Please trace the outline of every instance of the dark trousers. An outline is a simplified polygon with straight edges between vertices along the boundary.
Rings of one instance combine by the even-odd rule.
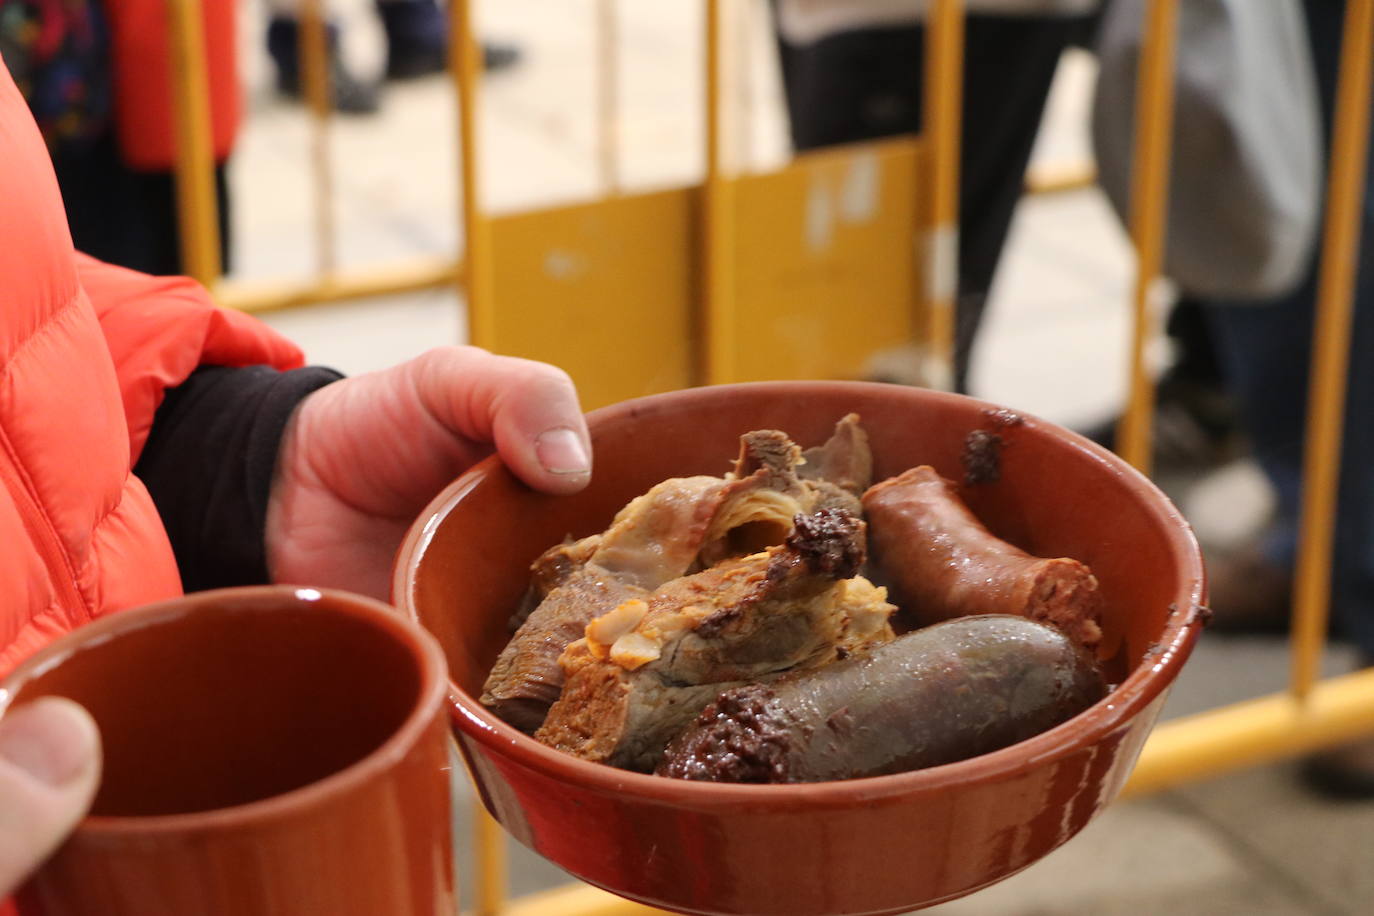
[[[127,168],[120,155],[112,131],[94,141],[74,148],[56,150],[53,161],[76,249],[102,260],[147,273],[161,275],[184,273],[180,249],[174,177],[170,172],[143,172]],[[224,165],[218,165],[215,172],[218,201],[222,264],[227,272],[229,264],[229,204]]]
[[[971,17],[967,20],[959,197],[960,215],[959,289],[956,358],[956,385],[965,389],[972,346],[1017,200],[1045,102],[1061,53],[1069,43],[1080,40],[1087,23],[1079,18]],[[793,143],[797,151],[920,131],[925,27],[870,29],[838,34],[803,47],[780,42],[782,73]]]
[[[1292,294],[1261,303],[1206,303],[1206,315],[1221,357],[1225,380],[1238,399],[1243,423],[1253,443],[1255,455],[1277,492],[1278,523],[1269,548],[1275,562],[1292,564],[1298,538],[1303,451],[1319,260],[1316,253],[1302,282]],[[1340,626],[1369,656],[1374,656],[1374,251],[1374,197],[1367,190],[1360,213],[1359,269],[1352,331],[1333,574],[1333,615]],[[1321,98],[1326,142],[1330,140],[1344,9],[1342,0],[1307,0],[1305,6]],[[1374,183],[1374,144],[1365,163],[1366,182]]]

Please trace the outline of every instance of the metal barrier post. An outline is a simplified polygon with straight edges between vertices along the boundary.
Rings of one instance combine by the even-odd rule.
[[[474,35],[472,19],[473,0],[453,0],[450,4],[450,74],[457,90],[461,187],[461,217],[465,252],[461,286],[466,293],[468,342],[489,349],[495,349],[490,228],[490,221],[482,207],[479,183],[478,101],[481,66],[481,48]]]
[[[1153,311],[1152,294],[1161,271],[1168,202],[1168,175],[1172,131],[1174,64],[1177,25],[1177,0],[1151,0],[1147,9],[1146,31],[1137,78],[1131,196],[1131,235],[1138,254],[1134,290],[1134,327],[1130,356],[1130,391],[1128,407],[1121,426],[1119,450],[1124,458],[1144,473],[1150,473],[1154,387],[1147,363],[1147,346],[1155,338],[1157,321]]]
[[[706,98],[705,113],[706,173],[703,191],[702,250],[704,283],[699,336],[701,383],[714,384],[732,381],[735,364],[735,337],[733,191],[723,163],[722,113],[723,85],[722,0],[706,0]]]
[[[1252,766],[1273,763],[1374,733],[1374,670],[1367,670],[1316,683],[1303,702],[1286,692],[1250,700],[1167,722],[1156,728],[1146,744],[1121,797],[1136,797]]]
[[[170,48],[174,127],[176,139],[175,183],[180,247],[184,272],[209,288],[216,284],[221,274],[218,210],[215,188],[213,146],[204,29],[200,5],[192,0],[168,0],[168,40]]]
[[[753,59],[750,53],[755,34],[759,26],[756,17],[761,16],[771,28],[771,11],[767,4],[745,3],[735,20],[734,46],[731,52],[737,71],[731,154],[736,174],[744,174],[752,171],[756,158],[755,142],[753,129],[756,118],[751,69]]]
[[[926,30],[926,58],[923,81],[923,132],[929,137],[925,192],[929,194],[929,215],[924,243],[925,318],[929,365],[935,370],[926,374],[934,388],[953,389],[958,282],[959,218],[959,161],[961,142],[964,25],[963,0],[934,0]]]
[[[618,39],[616,0],[598,0],[596,30],[597,66],[597,127],[598,161],[601,183],[607,194],[613,196],[620,193],[619,130],[619,108]]]
[[[1327,624],[1342,431],[1360,232],[1360,218],[1364,197],[1371,96],[1371,47],[1374,43],[1374,0],[1350,0],[1346,13],[1330,158],[1324,237],[1314,332],[1308,420],[1304,454],[1303,493],[1299,556],[1296,573],[1290,691],[1300,700],[1308,698],[1319,671]]]
[[[330,55],[322,0],[302,0],[298,42],[303,94],[311,114],[311,151],[316,232],[317,273],[324,282],[336,269],[333,178],[329,146],[329,125],[332,112],[332,79],[329,66]]]
[[[504,830],[488,812],[474,790],[472,794],[475,886],[473,916],[498,916],[506,912],[507,896],[507,874]]]

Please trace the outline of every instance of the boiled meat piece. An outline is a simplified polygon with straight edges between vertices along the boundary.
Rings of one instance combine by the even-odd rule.
[[[510,620],[512,634],[522,626],[533,612],[555,588],[563,584],[575,573],[587,564],[601,543],[601,534],[574,541],[570,540],[546,551],[531,566],[531,580],[521,604]]]
[[[480,701],[507,722],[527,732],[535,731],[562,689],[563,673],[557,660],[569,643],[581,637],[588,623],[631,597],[645,595],[656,586],[684,574],[695,562],[710,523],[729,486],[723,478],[700,476],[665,480],[621,509],[606,532],[549,549],[532,566],[532,585],[524,607],[532,605],[490,672]]]
[[[826,508],[836,508],[862,519],[863,511],[859,497],[871,482],[872,457],[857,414],[850,414],[837,423],[833,436],[823,445],[802,451],[783,431],[766,429],[754,431],[741,436],[741,450],[728,477],[734,483],[721,504],[701,552],[701,567],[711,566],[728,557],[747,555],[781,543],[791,530],[793,520],[798,514],[809,515]]]
[[[844,508],[856,514],[862,511],[850,494],[815,479],[805,481],[797,474],[804,453],[782,432],[762,429],[741,436],[741,450],[731,472],[722,477],[697,476],[665,480],[624,506],[605,532],[555,546],[534,561],[529,591],[511,618],[514,635],[498,659],[484,687],[482,702],[507,721],[528,732],[536,728],[563,685],[557,658],[593,618],[607,613],[627,598],[734,557],[748,555],[782,543],[792,529],[794,516],[836,502],[832,490],[855,504]],[[853,415],[838,424],[835,436],[816,453],[822,464],[851,480],[862,462],[855,459],[863,435]]]
[[[562,691],[565,674],[557,661],[567,645],[582,637],[588,622],[632,598],[649,596],[649,592],[626,582],[596,565],[588,564],[572,572],[546,596],[499,655],[485,683],[480,702],[509,724],[531,734],[536,730]]]
[[[712,566],[727,558],[749,555],[782,543],[792,529],[794,517],[808,510],[812,495],[795,471],[801,459],[801,450],[785,434],[775,430],[759,430],[741,436],[741,452],[726,480],[727,490],[707,532],[701,551],[698,569]]]
[[[697,476],[665,480],[645,494],[634,499],[618,513],[589,560],[628,583],[649,589],[683,575],[694,566],[709,529],[730,489],[729,482],[719,477]]]
[[[574,541],[565,542],[545,552],[531,566],[531,586],[542,599],[555,588],[563,584],[578,570],[590,562],[602,543],[604,537],[600,534]]]
[[[859,499],[872,483],[872,456],[867,434],[860,424],[858,414],[851,413],[838,422],[832,436],[824,445],[807,449],[802,454],[803,461],[798,470],[799,475],[815,492],[811,511],[827,507],[841,508],[862,517],[862,509]]]
[[[646,599],[631,599],[588,624],[585,637],[569,646],[562,659],[567,682],[563,693],[535,737],[546,744],[587,759],[638,770],[652,769],[668,740],[725,686],[822,664],[892,639],[884,590],[854,577],[864,560],[863,522],[843,513],[829,510],[810,516],[798,516],[785,544],[754,555],[728,560],[703,572],[667,583]]]

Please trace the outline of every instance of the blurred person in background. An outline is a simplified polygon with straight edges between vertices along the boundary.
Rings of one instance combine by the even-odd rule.
[[[1250,446],[1244,434],[1236,400],[1226,380],[1216,342],[1207,317],[1205,302],[1184,293],[1170,307],[1163,331],[1171,350],[1168,363],[1155,382],[1155,413],[1152,434],[1152,461],[1157,473],[1196,475],[1218,469],[1250,454]],[[1082,434],[1115,452],[1122,418],[1118,415],[1082,430]]]
[[[160,0],[0,0],[0,55],[30,107],[50,152],[76,248],[104,261],[153,274],[183,273],[175,199],[175,152],[166,33],[167,6]],[[241,107],[236,68],[234,0],[203,0],[222,260],[226,270],[230,262],[228,193],[224,168],[237,130]]]
[[[1099,0],[968,0],[959,177],[959,249],[955,381],[957,390],[966,391],[971,350],[1014,210],[1022,194],[1025,172],[1060,56],[1065,48],[1090,36]],[[792,146],[798,151],[918,132],[921,126],[926,0],[773,0]]]
[[[1171,181],[1164,272],[1181,290],[1168,324],[1179,354],[1160,380],[1156,459],[1183,458],[1197,469],[1235,458],[1242,437],[1277,497],[1274,518],[1256,540],[1236,552],[1209,551],[1209,600],[1214,612],[1213,631],[1282,633],[1289,623],[1297,545],[1324,197],[1323,166],[1329,153],[1345,0],[1194,0],[1180,5]],[[1356,645],[1362,665],[1374,664],[1374,427],[1374,362],[1364,357],[1374,346],[1374,199],[1367,190],[1360,212],[1360,269],[1356,283],[1333,561],[1331,605],[1333,628]],[[1109,0],[1098,47],[1101,64],[1093,127],[1101,184],[1124,222],[1129,218],[1131,114],[1145,0]],[[1325,793],[1346,798],[1374,798],[1374,738],[1311,757],[1302,769],[1309,784]],[[1374,181],[1374,145],[1364,167],[1367,181]],[[1099,434],[1109,443],[1114,437],[1114,422]]]
[[[161,0],[0,0],[0,55],[27,101],[49,148],[76,248],[101,260],[157,276],[184,273],[176,204],[175,139],[166,38],[167,7]],[[203,0],[221,263],[226,273],[232,265],[231,204],[226,168],[243,113],[235,42],[237,19],[235,0]],[[432,0],[382,0],[377,6],[388,35],[388,74],[398,78],[440,71],[446,63],[447,26],[443,13]],[[268,34],[283,91],[300,92],[295,21],[274,18]],[[376,93],[343,72],[337,58],[337,35],[333,35],[335,104],[345,111],[376,110]],[[483,49],[489,70],[512,65],[519,57],[516,48],[490,44]]]
[[[1180,291],[1165,324],[1171,359],[1156,381],[1152,464],[1162,475],[1196,477],[1245,455],[1248,450],[1235,399],[1224,377],[1221,355],[1205,311],[1207,301],[1263,303],[1292,292],[1300,282],[1312,252],[1318,221],[1323,156],[1317,85],[1301,0],[1272,0],[1262,5],[1243,0],[1193,0],[1180,6],[1175,53],[1174,116],[1163,271]],[[1130,222],[1136,83],[1145,37],[1146,4],[1141,0],[1107,0],[1093,47],[1100,63],[1091,126],[1099,183],[1126,228]],[[1114,417],[1085,431],[1089,437],[1114,449],[1120,417]]]
[[[1317,247],[1309,243],[1321,216],[1320,158],[1331,129],[1344,0],[1303,0],[1295,27],[1284,34],[1253,29],[1227,37],[1240,56],[1224,63],[1203,53],[1183,60],[1196,33],[1188,16],[1218,14],[1221,28],[1238,24],[1248,0],[1228,4],[1212,0],[1181,5],[1180,66],[1221,82],[1248,74],[1279,102],[1268,108],[1248,97],[1249,111],[1211,112],[1205,131],[1190,133],[1179,125],[1205,100],[1186,95],[1179,100],[1173,177],[1190,171],[1189,200],[1172,200],[1169,238],[1196,261],[1220,255],[1253,275],[1236,284],[1245,294],[1221,295],[1218,282],[1181,283],[1181,296],[1167,324],[1177,355],[1159,382],[1155,453],[1162,465],[1198,470],[1219,466],[1251,449],[1277,495],[1276,517],[1260,541],[1235,555],[1210,557],[1211,598],[1219,629],[1269,630],[1286,625],[1291,602],[1316,287]],[[1095,42],[1094,4],[970,1],[968,11],[960,196],[958,386],[966,388],[969,354],[1059,55],[1070,42]],[[919,131],[925,0],[774,0],[783,77],[794,147],[799,150]],[[1361,261],[1352,344],[1333,579],[1333,624],[1359,647],[1363,663],[1374,664],[1374,474],[1368,469],[1374,443],[1374,361],[1363,358],[1374,346],[1374,198],[1367,193],[1361,213]],[[1348,797],[1374,797],[1373,738],[1315,757],[1304,768],[1310,782],[1323,791]],[[1272,132],[1263,148],[1236,148],[1236,135],[1259,124]],[[1311,45],[1279,66],[1270,51],[1286,47],[1285,38]],[[1114,99],[1115,116],[1130,120],[1134,97],[1122,94]],[[1144,15],[1139,1],[1108,0],[1136,17]],[[1128,215],[1125,179],[1118,181],[1118,213]],[[1115,420],[1093,433],[1113,445]],[[1311,175],[1301,146],[1310,142],[1316,151]],[[1248,192],[1264,198],[1229,208]],[[1320,101],[1300,98],[1309,81]],[[1177,232],[1179,220],[1192,220],[1191,232]]]
[[[375,0],[375,8],[383,29],[386,47],[384,76],[386,80],[412,79],[444,72],[447,68],[448,48],[448,13],[434,0]],[[268,51],[274,62],[278,90],[288,98],[300,99],[302,91],[299,45],[299,0],[271,0],[269,21],[266,38]],[[334,108],[345,114],[370,114],[380,109],[378,85],[354,75],[344,61],[340,49],[340,29],[335,23],[328,26],[329,61]],[[520,61],[520,50],[512,45],[484,41],[482,47],[484,68],[490,73],[506,69]]]
[[[1207,300],[1204,305],[1208,326],[1220,353],[1225,381],[1237,398],[1240,420],[1258,462],[1275,491],[1277,504],[1274,521],[1258,542],[1233,555],[1213,558],[1209,565],[1211,602],[1222,625],[1247,630],[1286,624],[1292,598],[1292,574],[1297,550],[1303,456],[1320,249],[1309,255],[1301,281],[1292,292],[1259,303]],[[1366,191],[1360,212],[1359,266],[1355,295],[1333,561],[1331,607],[1334,626],[1358,648],[1363,665],[1374,664],[1374,442],[1374,290],[1374,150],[1372,143],[1365,164]],[[1320,97],[1323,150],[1329,148],[1346,0],[1302,0]],[[1314,758],[1304,770],[1310,782],[1322,791],[1346,797],[1374,798],[1374,738]]]

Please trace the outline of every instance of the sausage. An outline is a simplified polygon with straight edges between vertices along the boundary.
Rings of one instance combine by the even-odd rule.
[[[1095,660],[1057,629],[1016,616],[986,615],[948,621],[908,634],[868,652],[810,672],[726,690],[670,745],[656,772],[667,777],[708,781],[755,783],[811,782],[882,775],[950,763],[1006,747],[1064,722],[1106,695],[1105,683]]]
[[[960,500],[954,485],[928,466],[919,466],[871,487],[861,499],[870,525],[870,556],[891,588],[897,604],[921,625],[965,615],[1012,614],[1054,624],[1090,650],[1100,642],[1100,596],[1097,580],[1087,565],[1070,558],[1045,559],[1033,556],[991,534]]]

